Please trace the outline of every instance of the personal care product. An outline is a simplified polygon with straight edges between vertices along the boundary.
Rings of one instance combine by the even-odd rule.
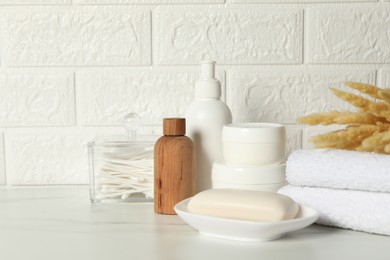
[[[195,84],[195,98],[188,108],[186,113],[187,125],[187,132],[194,142],[196,149],[196,188],[198,192],[207,189],[211,188],[211,169],[213,161],[222,161],[221,137],[222,127],[232,121],[232,116],[230,111],[226,104],[221,99],[221,84],[215,77],[215,62],[211,61],[205,61],[201,63],[201,75],[199,80]]]
[[[297,203],[287,196],[280,194],[269,192],[256,191],[232,189],[213,189],[201,192],[193,197],[188,204],[187,208],[189,212],[204,215],[225,218],[253,221],[277,221],[291,219],[298,215],[299,207]]]
[[[228,124],[223,127],[222,134],[222,148],[224,161],[220,162],[214,162],[212,170],[212,187],[216,189],[226,188],[265,191],[270,192],[275,192],[279,189],[287,184],[285,178],[285,145],[286,139],[284,126],[280,124],[270,123],[239,123],[237,124]]]
[[[222,145],[225,162],[237,165],[255,165],[278,164],[285,161],[285,129],[283,125],[271,123],[241,123],[239,124],[228,124],[223,127],[222,136]]]
[[[258,165],[252,166],[254,165],[247,166],[235,165],[219,162],[214,162],[212,170],[212,184],[213,188],[231,188],[275,192],[279,189],[287,184],[285,178],[285,164]]]
[[[185,136],[186,126],[184,118],[165,118],[163,121],[163,132],[164,136],[159,138],[156,143],[154,153],[154,209],[156,213],[165,214],[176,214],[174,210],[174,205],[181,201],[194,195],[195,189],[195,157],[193,141],[190,138]]]

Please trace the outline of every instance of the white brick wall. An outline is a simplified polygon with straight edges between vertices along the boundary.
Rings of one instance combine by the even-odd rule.
[[[161,123],[162,118],[171,115],[183,116],[188,103],[191,102],[193,94],[193,84],[198,75],[197,71],[193,69],[171,69],[136,69],[123,71],[117,70],[93,70],[93,72],[81,72],[76,74],[76,83],[79,87],[78,89],[80,117],[80,123],[85,126],[92,125],[116,125],[121,124],[122,117],[131,112],[135,112],[142,116],[145,123],[150,124]],[[224,88],[224,73],[217,73],[217,77],[221,80],[223,90]]]
[[[307,23],[308,58],[311,63],[390,63],[390,6],[374,5],[373,6],[353,7],[346,6],[342,8],[336,7],[309,7]]]
[[[0,5],[70,5],[72,2],[72,0],[0,0]]]
[[[34,129],[34,131],[23,129],[10,133],[6,134],[6,141],[5,145],[6,151],[6,171],[12,173],[7,178],[7,183],[11,185],[31,185],[54,184],[84,184],[88,183],[88,173],[87,152],[86,145],[89,141],[97,136],[104,135],[124,134],[123,130],[116,128],[107,129],[105,128],[87,128],[81,129],[65,128],[63,129]]]
[[[0,125],[5,126],[70,126],[75,124],[75,107],[73,79],[73,73],[68,70],[25,70],[27,69],[17,70],[13,69],[0,71],[0,96],[2,99],[0,103]]]
[[[385,87],[390,88],[390,67],[388,68],[384,68],[379,71],[379,77],[378,84],[380,87],[387,88]]]
[[[378,84],[383,87],[390,87],[390,1],[358,0],[0,0],[0,185],[41,185],[86,184],[88,180],[86,142],[97,136],[124,133],[120,126],[121,117],[130,112],[139,112],[148,124],[153,124],[143,133],[159,133],[162,116],[181,116],[193,94],[193,84],[198,74],[198,62],[202,59],[215,59],[218,63],[217,77],[222,81],[224,96],[233,113],[235,121],[266,121],[286,123],[289,152],[302,147],[311,147],[306,140],[312,135],[329,130],[323,127],[308,127],[296,124],[295,118],[316,111],[351,108],[331,95],[327,88],[333,86],[342,87],[341,83],[347,79]]]
[[[286,125],[286,137],[287,141],[286,146],[286,156],[295,150],[300,149],[302,144],[302,126],[296,125]]]
[[[232,111],[234,120],[242,122],[255,121],[274,121],[291,124],[296,122],[296,118],[300,116],[315,112],[322,111],[350,109],[350,106],[345,102],[339,100],[332,95],[328,89],[331,86],[341,87],[343,81],[352,80],[370,83],[375,83],[375,70],[347,69],[315,68],[317,69],[269,69],[265,70],[261,69],[247,69],[231,70],[228,71],[227,103]]]
[[[379,0],[229,0],[233,3],[247,3],[245,4],[254,3],[292,3],[290,2],[297,3],[338,3],[365,2],[376,2]]]
[[[225,0],[74,0],[72,1],[76,4],[97,5],[128,4],[154,4],[158,5],[165,4],[221,4],[225,2]]]
[[[158,64],[197,64],[200,59],[211,59],[216,60],[221,64],[296,64],[302,62],[302,38],[303,18],[301,9],[291,8],[269,8],[265,9],[239,8],[224,8],[190,9],[182,8],[161,8],[157,13],[155,26],[156,34],[156,55]]]
[[[4,133],[0,132],[0,185],[5,185],[6,183],[5,162],[5,158],[4,143],[4,139],[3,134]]]
[[[150,53],[151,36],[150,29],[150,11],[144,9],[121,7],[84,7],[62,8],[30,8],[14,12],[7,13],[4,19],[5,26],[4,33],[5,40],[4,55],[4,63],[9,66],[89,66],[112,65],[149,65],[151,60]]]

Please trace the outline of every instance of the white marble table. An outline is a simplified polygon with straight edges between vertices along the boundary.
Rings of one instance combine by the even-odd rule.
[[[87,187],[67,188],[50,187],[52,188],[0,188],[0,260],[42,260],[46,259],[57,260],[74,260],[78,259],[93,260],[107,259],[112,260],[150,260],[157,259],[168,260],[183,259],[187,260],[200,259],[242,260],[247,259],[355,259],[390,260],[390,237],[369,234],[314,225],[308,228],[291,233],[279,240],[262,243],[246,243],[203,237],[176,216],[166,216],[153,214],[153,204],[107,204],[93,205],[89,203],[88,191]]]

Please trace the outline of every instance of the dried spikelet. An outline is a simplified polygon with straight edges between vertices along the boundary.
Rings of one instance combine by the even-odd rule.
[[[390,103],[390,89],[385,89],[387,90],[382,90],[378,92],[379,98],[388,103]]]
[[[353,150],[366,152],[385,153],[390,154],[390,89],[383,89],[367,84],[355,82],[346,82],[345,85],[362,93],[368,95],[372,98],[381,100],[378,102],[350,93],[332,88],[331,89],[336,96],[358,108],[359,112],[340,112],[336,111],[319,113],[312,114],[308,116],[299,118],[298,121],[306,124],[315,125],[344,124],[348,126],[345,129],[331,132],[310,138],[317,148],[331,148]]]
[[[387,121],[390,122],[390,111],[384,111],[380,114],[385,118],[386,118]]]
[[[336,149],[351,150],[355,150],[355,148],[359,146],[359,144],[351,143],[325,143],[321,144],[315,144],[315,147],[318,148],[329,148]]]
[[[310,139],[310,141],[316,145],[326,144],[330,144],[339,142],[340,137],[344,134],[345,135],[347,131],[345,130],[336,130],[338,131],[333,131],[328,133],[315,136]]]
[[[378,117],[368,112],[355,113],[351,112],[344,112],[346,113],[341,113],[335,118],[334,118],[333,122],[337,124],[374,124],[378,122],[386,122],[386,119],[382,117]]]
[[[368,84],[356,82],[345,82],[344,84],[353,89],[357,90],[362,93],[366,94],[372,97],[377,99],[380,98],[378,92],[382,90],[381,89],[375,86]]]
[[[388,122],[376,122],[375,125],[379,126],[381,130],[381,131],[385,131],[390,130],[390,123]]]
[[[341,113],[342,112],[332,111],[331,112],[315,113],[305,117],[298,118],[298,122],[307,124],[312,125],[319,125],[317,124],[327,125],[335,123],[335,118],[337,118]]]
[[[385,153],[390,154],[390,144],[386,144],[388,145],[385,145],[384,150]]]
[[[354,150],[364,152],[371,152],[383,154],[386,153],[385,150],[385,146],[369,147],[368,147],[359,146],[354,149]]]
[[[380,147],[375,147],[372,152],[377,153],[383,154],[386,153],[384,149],[385,146],[378,146]]]
[[[310,125],[320,125],[341,124],[375,124],[381,122],[386,122],[386,117],[378,117],[368,112],[352,113],[354,112],[345,112],[331,111],[333,112],[314,113],[309,115],[305,117],[301,117],[297,119],[298,122],[303,123]]]
[[[331,87],[332,92],[338,97],[358,108],[362,111],[366,112],[370,112],[377,116],[381,117],[381,113],[384,111],[388,111],[390,109],[390,105],[384,102],[375,102],[357,95],[343,91],[332,88]]]
[[[366,148],[384,146],[388,144],[390,144],[390,131],[385,131],[387,132],[383,132],[377,133],[367,138],[362,142],[362,146]]]
[[[314,143],[317,148],[323,148],[327,147],[329,148],[348,149],[352,149],[360,145],[363,140],[372,135],[381,131],[382,128],[380,126],[372,125],[361,125],[359,126],[350,126],[346,128],[348,129],[343,130],[339,130],[324,134],[312,137],[310,141]]]

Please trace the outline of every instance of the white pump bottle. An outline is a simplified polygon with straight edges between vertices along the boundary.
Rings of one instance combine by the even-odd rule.
[[[231,112],[227,105],[221,99],[221,84],[215,77],[215,61],[201,61],[201,74],[200,79],[195,82],[195,98],[188,108],[186,113],[187,131],[187,135],[194,141],[196,152],[196,191],[198,192],[212,188],[211,177],[211,170],[213,161],[223,161],[221,142],[221,137],[222,129],[224,125],[232,122],[232,117]]]

